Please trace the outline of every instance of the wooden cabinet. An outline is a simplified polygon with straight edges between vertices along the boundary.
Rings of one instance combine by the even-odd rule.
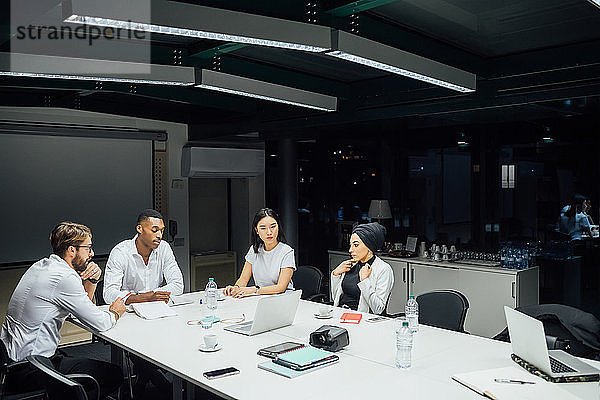
[[[492,337],[506,327],[503,306],[514,307],[539,303],[539,267],[523,270],[511,270],[502,268],[485,266],[433,261],[421,258],[402,259],[382,257],[392,268],[395,281],[386,311],[390,314],[403,313],[407,298],[411,293],[416,296],[433,290],[448,289],[458,290],[466,296],[470,304],[465,323],[465,330],[473,334],[488,337]],[[347,257],[345,253],[329,251],[330,271]]]
[[[466,296],[470,305],[465,322],[465,331],[483,336],[492,337],[502,331],[506,326],[503,307],[506,305],[512,308],[516,307],[516,293],[515,295],[516,276],[512,274],[501,274],[485,271],[459,270],[459,283],[458,290]]]
[[[409,263],[410,269],[410,289],[408,295],[412,294],[416,296],[435,290],[454,288],[458,287],[459,277],[459,269],[452,267],[443,267],[432,265]]]

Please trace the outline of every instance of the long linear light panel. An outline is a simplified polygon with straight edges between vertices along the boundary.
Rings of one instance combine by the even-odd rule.
[[[290,87],[233,75],[216,71],[202,69],[199,73],[196,87],[228,93],[277,102],[318,110],[331,112],[337,110],[337,98],[335,97]]]
[[[393,47],[339,30],[332,33],[332,51],[325,54],[342,59],[422,81],[460,92],[467,93],[475,91],[476,85],[476,75]]]
[[[74,80],[102,81],[130,83],[184,86],[192,86],[195,82],[195,71],[193,67],[173,66],[116,61],[52,56],[15,53],[0,53],[0,76],[67,79]]]
[[[140,20],[137,3],[147,5],[149,0],[131,0],[127,1],[117,0],[66,0],[62,2],[64,22],[84,24],[190,37],[298,50],[310,52],[320,52],[330,49],[330,28],[322,26],[227,10],[218,9],[180,2],[151,1],[151,21]]]
[[[595,5],[595,6],[600,8],[600,0],[588,0],[591,4]]]

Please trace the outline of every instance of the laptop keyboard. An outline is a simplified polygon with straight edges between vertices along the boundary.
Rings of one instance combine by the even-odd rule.
[[[249,321],[242,323],[238,324],[236,329],[237,329],[240,331],[250,331],[252,327],[253,321]]]
[[[569,367],[561,362],[557,360],[552,357],[548,357],[550,358],[551,369],[553,373],[566,373],[577,372],[577,371]]]

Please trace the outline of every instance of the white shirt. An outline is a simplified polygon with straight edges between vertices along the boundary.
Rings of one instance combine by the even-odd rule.
[[[20,361],[29,355],[41,355],[49,358],[54,354],[60,340],[60,330],[67,316],[71,314],[94,330],[101,331],[108,330],[116,324],[116,317],[110,312],[101,310],[93,304],[84,288],[80,275],[59,256],[53,254],[33,264],[23,275],[11,297],[8,307],[6,318],[0,334],[0,338],[7,347],[9,357],[15,361]]]
[[[564,233],[571,235],[571,240],[582,240],[582,232],[584,228],[589,228],[590,226],[589,220],[587,215],[582,213],[577,213],[573,216],[570,217],[561,212],[558,222],[558,231]]]
[[[170,246],[167,242],[161,241],[157,249],[151,251],[147,266],[137,250],[135,243],[138,234],[133,239],[125,240],[115,246],[111,251],[105,269],[103,298],[109,305],[119,297],[123,298],[130,292],[143,292],[155,290],[167,291],[174,295],[179,295],[184,292],[183,277]],[[161,286],[164,278],[166,284]]]
[[[375,314],[382,314],[385,310],[387,302],[394,284],[394,275],[390,265],[377,256],[371,266],[372,270],[370,276],[357,284],[361,293],[357,311],[362,312],[371,312]],[[331,273],[331,285],[332,297],[334,300],[334,306],[338,306],[342,293],[342,283],[345,273],[335,276]]]
[[[293,248],[284,243],[280,242],[270,251],[265,251],[263,244],[259,248],[258,254],[254,252],[253,246],[251,246],[244,259],[252,265],[252,272],[255,283],[260,287],[273,285],[277,284],[279,277],[281,268],[293,268],[294,272],[296,268]],[[291,279],[286,290],[294,290],[293,283]]]

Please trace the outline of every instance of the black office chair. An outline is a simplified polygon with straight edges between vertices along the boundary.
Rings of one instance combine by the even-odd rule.
[[[29,364],[27,361],[14,362],[9,358],[7,350],[3,342],[0,339],[0,399],[5,400],[28,399],[45,399],[45,390],[36,390],[24,392],[10,392],[6,390],[6,384],[10,379],[10,375],[21,368],[28,368]]]
[[[432,326],[460,332],[464,332],[464,324],[469,306],[468,299],[460,292],[453,290],[438,290],[422,294],[416,297],[417,302],[419,306],[419,323]]]
[[[95,400],[99,400],[100,388],[98,383],[92,376],[85,374],[74,374],[64,375],[56,370],[49,359],[45,357],[37,355],[27,356],[27,361],[36,368],[43,374],[43,380],[45,389],[49,400]],[[87,382],[95,389],[96,397],[92,399],[89,399],[82,382]]]
[[[303,291],[301,298],[305,300],[320,302],[324,302],[326,299],[326,295],[321,292],[323,278],[323,274],[317,267],[305,265],[306,266],[298,266],[293,275],[293,279],[294,287]]]

